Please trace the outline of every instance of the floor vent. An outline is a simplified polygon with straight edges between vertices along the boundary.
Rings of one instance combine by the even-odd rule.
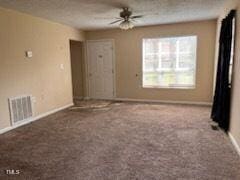
[[[11,119],[12,125],[19,123],[28,119],[32,117],[33,116],[32,107],[32,100],[31,96],[18,96],[20,97],[9,98],[9,103]]]

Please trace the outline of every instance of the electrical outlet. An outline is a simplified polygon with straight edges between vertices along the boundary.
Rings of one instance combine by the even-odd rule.
[[[44,94],[41,94],[41,100],[44,100],[45,98]]]

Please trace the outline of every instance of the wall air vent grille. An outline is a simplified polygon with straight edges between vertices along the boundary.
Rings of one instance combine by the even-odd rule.
[[[10,113],[12,125],[19,123],[23,121],[27,120],[33,116],[32,105],[32,100],[31,96],[27,95],[28,96],[22,96],[11,98],[9,98],[9,101]]]

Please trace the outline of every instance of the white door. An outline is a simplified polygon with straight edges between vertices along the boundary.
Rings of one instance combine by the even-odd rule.
[[[114,96],[114,62],[113,64],[114,56],[113,45],[113,41],[109,40],[104,40],[102,41],[88,41],[87,44],[88,65],[89,91],[90,98],[97,99],[112,99]]]

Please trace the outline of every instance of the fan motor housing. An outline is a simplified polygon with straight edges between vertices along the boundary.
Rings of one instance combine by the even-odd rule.
[[[131,10],[130,12],[128,8],[123,8],[123,10],[120,14],[120,18],[121,17],[125,19],[128,19],[132,14]]]

